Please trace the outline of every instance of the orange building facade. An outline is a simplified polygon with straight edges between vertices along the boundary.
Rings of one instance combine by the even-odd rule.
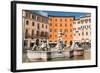
[[[48,35],[48,39],[49,43],[57,43],[58,35],[57,37],[58,32],[61,32],[62,34],[62,39],[63,43],[67,43],[68,44],[73,41],[73,22],[75,17],[73,16],[48,16],[48,26],[49,30]]]

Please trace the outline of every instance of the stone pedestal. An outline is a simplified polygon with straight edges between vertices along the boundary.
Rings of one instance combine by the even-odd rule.
[[[70,58],[74,56],[73,51],[74,50],[67,50],[63,52],[65,57],[69,57]]]
[[[47,52],[47,61],[50,61],[51,59],[51,52]]]
[[[74,56],[83,56],[84,54],[84,50],[82,49],[77,49],[75,50],[74,51]]]

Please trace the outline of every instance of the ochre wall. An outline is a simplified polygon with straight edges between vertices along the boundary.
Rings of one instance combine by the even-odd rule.
[[[56,42],[57,40],[57,32],[60,32],[60,28],[61,29],[63,34],[62,37],[63,42],[67,41],[67,43],[68,43],[73,40],[73,23],[74,17],[72,16],[49,16],[48,25],[49,23],[49,29],[52,29],[52,32],[49,31],[49,41]],[[64,32],[65,28],[67,31],[68,32]],[[62,26],[59,25],[63,24],[62,25]],[[54,30],[57,29],[57,31]],[[50,36],[51,34],[52,36],[53,37]],[[61,20],[62,18],[62,22]],[[52,27],[51,25],[52,23]],[[56,19],[57,19],[57,20],[56,21]],[[52,20],[52,21],[51,22],[51,20]],[[70,30],[71,30],[71,31],[70,32]]]

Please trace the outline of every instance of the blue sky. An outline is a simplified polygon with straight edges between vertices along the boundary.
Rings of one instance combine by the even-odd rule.
[[[61,16],[75,16],[75,18],[79,18],[79,17],[87,14],[87,13],[75,12],[57,12],[47,11],[48,15]]]
[[[52,11],[35,11],[36,12],[42,15],[46,16],[50,15],[57,16],[75,16],[75,18],[79,18],[79,17],[87,14],[89,13],[76,12],[64,12]],[[33,11],[33,12],[34,12],[34,11]]]

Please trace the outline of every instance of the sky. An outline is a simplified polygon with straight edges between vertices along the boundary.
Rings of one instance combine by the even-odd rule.
[[[48,16],[48,15],[57,16],[75,16],[75,18],[80,18],[80,16],[83,16],[89,13],[76,12],[64,12],[52,11],[38,11],[40,10],[36,11],[33,10],[33,12],[35,12],[41,15]]]

